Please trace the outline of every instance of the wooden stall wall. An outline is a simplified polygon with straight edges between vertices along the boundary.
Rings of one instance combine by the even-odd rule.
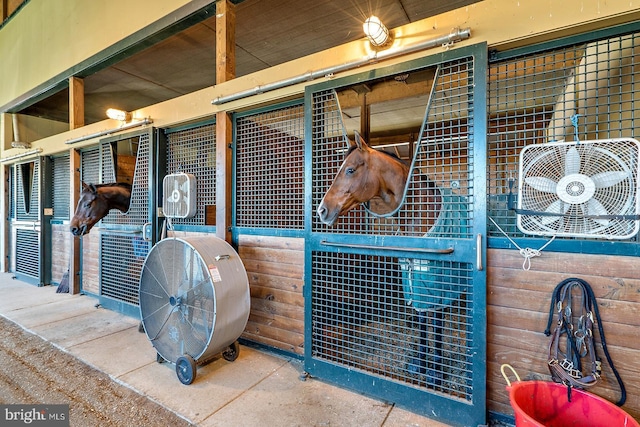
[[[241,235],[239,239],[239,254],[244,263],[249,279],[251,294],[251,313],[243,338],[292,353],[303,355],[304,331],[304,299],[302,294],[304,275],[304,239],[293,238]]]
[[[53,284],[60,284],[64,275],[68,269],[71,250],[72,236],[69,230],[69,224],[51,224],[52,242],[52,253],[54,258],[51,267],[51,280]]]
[[[94,295],[99,295],[100,286],[99,281],[99,259],[100,231],[97,229],[93,229],[92,232],[82,237],[82,276],[81,281],[82,291]]]
[[[242,336],[249,341],[268,346],[293,354],[303,355],[304,333],[304,299],[302,294],[304,275],[305,253],[305,241],[302,237],[304,226],[304,110],[300,101],[275,106],[267,110],[251,112],[235,118],[236,149],[235,188],[235,220],[236,234],[234,241],[248,274],[251,298],[251,311],[247,326]]]
[[[488,270],[487,284],[488,354],[487,378],[488,380],[488,410],[506,414],[513,414],[500,370],[501,363],[511,364],[523,379],[536,379],[551,380],[546,363],[550,338],[544,334],[548,318],[552,291],[562,280],[574,277],[587,281],[593,289],[597,300],[608,348],[615,366],[622,378],[627,391],[627,399],[623,409],[636,419],[640,419],[640,379],[637,374],[640,370],[640,340],[638,336],[640,301],[640,271],[636,257],[544,252],[532,260],[530,270],[526,271],[522,268],[523,258],[517,250],[490,249],[487,256]],[[588,390],[616,403],[620,397],[620,391],[614,375],[604,356],[599,337],[596,337],[597,351],[603,361],[603,375],[595,387]]]

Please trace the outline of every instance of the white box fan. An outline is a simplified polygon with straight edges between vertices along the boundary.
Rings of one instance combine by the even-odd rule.
[[[535,235],[613,239],[626,239],[638,234],[640,207],[638,196],[639,160],[640,143],[632,138],[613,139],[573,142],[558,142],[526,146],[520,153],[517,225],[522,233]]]
[[[171,218],[189,218],[194,216],[196,212],[196,180],[194,175],[185,173],[173,173],[165,176],[163,180],[163,212],[166,217]]]

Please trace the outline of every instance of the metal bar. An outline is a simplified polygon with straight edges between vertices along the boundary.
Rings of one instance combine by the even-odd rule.
[[[251,89],[226,96],[222,96],[215,98],[210,102],[214,105],[219,105],[274,90],[322,77],[331,76],[336,73],[342,72],[378,61],[412,53],[418,51],[439,46],[448,46],[455,42],[466,39],[470,37],[470,28],[462,29],[456,27],[451,33],[408,46],[406,48],[397,50],[390,49],[385,51],[375,52],[369,56],[342,64],[335,66],[309,72],[294,77],[255,87]]]
[[[143,119],[143,120],[126,124],[118,128],[105,130],[75,138],[67,140],[64,144],[73,144],[90,139],[102,136],[109,135],[126,130],[145,125],[153,123],[152,119],[148,118]]]
[[[22,153],[18,154],[8,157],[2,158],[0,159],[0,163],[8,162],[9,161],[19,159],[33,155],[41,153],[43,150],[42,148],[38,148]]]
[[[476,260],[477,268],[478,272],[483,270],[482,248],[482,234],[478,233],[476,237]]]
[[[396,251],[418,253],[443,254],[450,254],[454,252],[454,248],[452,247],[442,249],[422,248],[418,248],[395,246],[381,246],[375,245],[355,244],[351,244],[331,242],[323,240],[319,243],[322,245],[336,247],[341,247],[357,249],[366,249],[381,250]]]

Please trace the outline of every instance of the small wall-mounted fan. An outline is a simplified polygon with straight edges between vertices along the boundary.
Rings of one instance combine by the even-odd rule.
[[[633,237],[639,230],[640,206],[638,195],[639,161],[640,144],[633,138],[572,142],[558,142],[525,146],[520,154],[518,207],[516,211],[518,228],[525,234],[552,236],[622,239]]]
[[[189,218],[194,216],[196,212],[196,180],[194,175],[185,173],[176,173],[167,175],[163,178],[163,212],[166,217],[173,218]]]

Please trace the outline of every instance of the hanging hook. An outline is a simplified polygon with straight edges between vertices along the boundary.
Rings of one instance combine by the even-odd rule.
[[[580,114],[575,114],[571,116],[571,122],[574,128],[574,133],[576,142],[579,144],[580,142],[578,134],[579,133],[578,128],[578,123],[579,117],[583,116]]]

